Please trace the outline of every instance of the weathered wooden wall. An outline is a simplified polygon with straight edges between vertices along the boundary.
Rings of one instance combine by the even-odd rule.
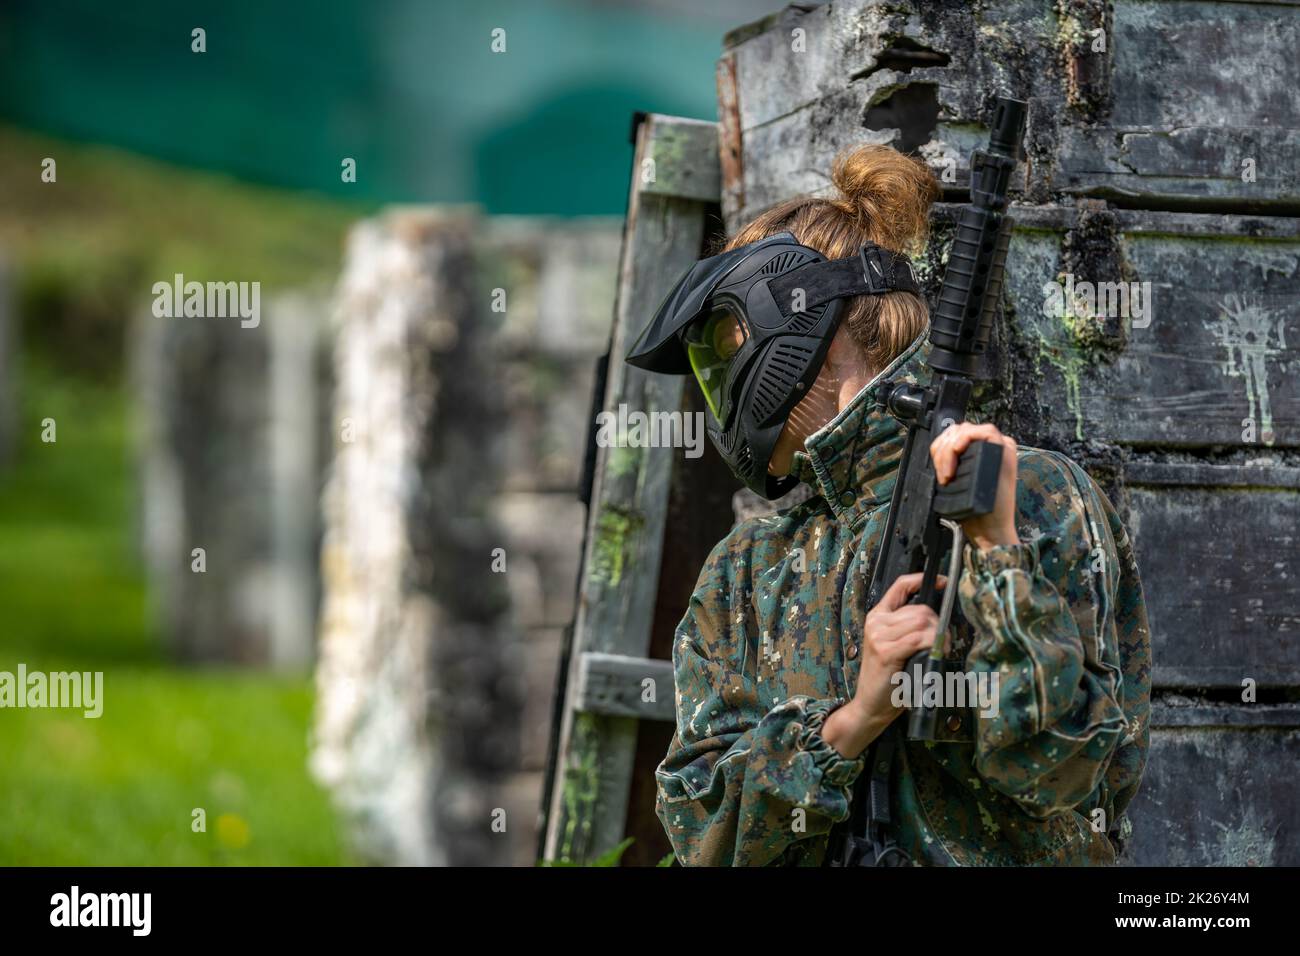
[[[971,149],[985,141],[992,97],[1004,92],[1030,100],[1025,161],[1014,185],[1018,226],[1009,257],[1007,313],[990,358],[985,411],[1022,443],[1063,450],[1087,466],[1122,509],[1138,547],[1153,629],[1155,701],[1151,763],[1134,809],[1133,863],[1298,863],[1297,798],[1279,779],[1294,776],[1300,733],[1300,495],[1300,266],[1300,97],[1292,65],[1300,34],[1300,5],[1188,0],[994,0],[985,4],[884,0],[792,7],[730,35],[718,69],[723,209],[729,229],[788,195],[825,189],[830,161],[840,148],[864,142],[888,143],[926,158],[940,179],[947,203],[963,202]],[[1044,285],[1068,274],[1077,282],[1150,282],[1153,312],[1146,318],[1050,304]],[[936,292],[949,236],[951,206],[940,204],[923,275]]]
[[[1300,33],[1295,3],[1206,2],[1199,0],[999,0],[974,6],[953,0],[882,2],[791,6],[766,20],[732,32],[719,67],[720,102],[731,109],[719,119],[734,138],[722,151],[739,158],[724,184],[728,221],[748,216],[793,193],[823,188],[825,160],[841,147],[865,141],[888,142],[922,154],[939,168],[946,157],[955,160],[955,191],[967,185],[969,151],[987,138],[982,123],[995,89],[1032,95],[1024,189],[1038,203],[1057,197],[1100,197],[1135,207],[1295,212],[1300,205],[1300,187],[1294,175],[1300,153],[1300,107],[1289,72]],[[1243,162],[1253,158],[1254,181],[1242,182]]]

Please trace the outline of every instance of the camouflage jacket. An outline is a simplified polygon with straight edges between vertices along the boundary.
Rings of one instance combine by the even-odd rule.
[[[1150,647],[1146,613],[1132,545],[1111,503],[1080,467],[1061,455],[1021,447],[1017,501],[1020,545],[966,550],[950,650],[971,672],[998,672],[997,715],[968,719],[953,740],[931,743],[902,741],[890,788],[895,838],[915,863],[929,865],[1110,864],[1128,824],[1123,812],[1138,788],[1149,745]],[[904,429],[874,405],[878,383],[896,378],[926,379],[921,337],[795,456],[795,473],[820,493],[791,509],[739,523],[709,556],[675,638],[676,734],[657,772],[657,812],[684,865],[821,865],[832,826],[848,816],[852,789],[865,760],[841,757],[818,733],[828,714],[854,695],[869,581],[902,451]]]

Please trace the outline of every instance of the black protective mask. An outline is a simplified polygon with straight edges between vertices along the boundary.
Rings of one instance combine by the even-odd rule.
[[[817,377],[843,313],[846,297],[895,291],[921,293],[907,257],[871,244],[864,245],[857,256],[830,261],[784,232],[700,261],[674,287],[626,357],[629,363],[648,370],[670,374],[695,374],[707,400],[709,437],[738,479],[764,498],[777,499],[797,483],[796,478],[769,476],[767,466],[790,411],[800,402]]]

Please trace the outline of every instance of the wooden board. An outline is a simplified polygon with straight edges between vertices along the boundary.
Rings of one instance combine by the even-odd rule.
[[[579,684],[574,706],[578,711],[591,714],[670,722],[674,720],[674,677],[671,661],[587,651],[579,660]]]
[[[1133,865],[1222,866],[1300,865],[1300,834],[1296,830],[1293,769],[1300,763],[1300,731],[1293,722],[1244,730],[1202,726],[1154,729],[1152,746],[1142,786],[1127,812],[1134,826],[1126,863]]]
[[[579,592],[579,605],[569,650],[553,786],[549,797],[543,854],[546,859],[588,862],[618,844],[624,836],[637,747],[638,719],[591,709],[592,678],[609,659],[589,655],[616,655],[623,659],[647,658],[658,600],[663,539],[675,458],[682,457],[682,449],[598,448]],[[683,379],[644,372],[621,359],[678,277],[699,257],[705,236],[706,218],[717,199],[716,125],[711,123],[650,114],[638,127],[606,389],[604,410],[680,411],[683,399]]]
[[[1074,223],[1016,211],[1017,225],[1008,259],[1007,289],[1023,349],[1033,365],[1034,385],[1048,430],[1062,441],[1098,439],[1124,445],[1193,448],[1223,446],[1252,450],[1300,447],[1300,376],[1295,375],[1300,346],[1300,220],[1286,218],[1269,223],[1270,235],[1248,235],[1217,217],[1175,213],[1142,216],[1115,214],[1114,267],[1072,262],[1062,248]],[[1077,283],[1149,283],[1151,312],[1127,317],[1112,342],[1089,348],[1089,325],[1078,326],[1084,309],[1062,311],[1045,286],[1068,272]]]
[[[1300,663],[1295,652],[1300,634],[1300,495],[1297,491],[1192,487],[1154,488],[1130,485],[1127,491],[1130,530],[1134,539],[1147,596],[1153,643],[1153,684],[1161,688],[1240,688],[1247,677],[1260,686],[1277,688],[1300,683]]]

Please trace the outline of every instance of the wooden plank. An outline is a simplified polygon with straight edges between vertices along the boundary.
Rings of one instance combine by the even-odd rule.
[[[1008,262],[1007,290],[1014,308],[1016,329],[1032,366],[1039,403],[1049,420],[1044,427],[1062,441],[1097,439],[1138,446],[1198,447],[1223,446],[1252,449],[1300,447],[1300,378],[1288,372],[1300,357],[1300,239],[1241,242],[1237,237],[1119,233],[1117,253],[1126,268],[1114,271],[1072,266],[1063,257],[1064,234],[1021,231],[1014,235]],[[1050,303],[1045,284],[1067,272],[1076,283],[1150,283],[1150,315],[1116,322],[1127,327],[1121,349],[1114,355],[1089,343],[1088,337],[1106,323],[1103,318],[1080,320],[1086,309],[1064,310]]]
[[[1290,491],[1198,487],[1150,488],[1134,486],[1127,489],[1128,525],[1134,540],[1146,594],[1152,634],[1153,683],[1156,687],[1179,688],[1213,687],[1239,688],[1247,677],[1268,688],[1300,683],[1300,663],[1294,650],[1300,634],[1300,494]]]
[[[1174,236],[1293,240],[1300,235],[1300,217],[1235,215],[1115,208],[1110,210],[1119,231],[1125,234],[1152,236]],[[1076,224],[1079,206],[1054,204],[1034,205],[1011,203],[1011,210],[1018,232],[1041,230],[1063,232]],[[937,204],[936,210],[956,209],[949,204]]]
[[[1156,203],[1189,208],[1269,211],[1270,207],[1293,211],[1300,205],[1300,193],[1292,173],[1300,164],[1300,133],[1293,129],[1250,128],[1236,125],[1218,128],[1202,126],[1184,128],[1127,131],[1113,128],[1068,131],[1064,136],[1056,182],[1062,195],[1107,198],[1126,204]],[[1244,173],[1255,179],[1243,180]]]
[[[1300,9],[1267,5],[1226,5],[1209,2],[1150,2],[1146,0],[1121,0],[1115,4],[1111,49],[1113,72],[1113,104],[1104,129],[1077,129],[1061,145],[1059,170],[1065,192],[1125,191],[1131,195],[1265,203],[1270,198],[1293,202],[1298,198],[1294,174],[1300,152],[1300,99],[1282,64],[1291,62],[1300,39]],[[1254,182],[1243,181],[1243,161],[1253,159]]]
[[[716,123],[675,117],[671,123],[660,123],[639,162],[637,174],[641,179],[642,194],[690,200],[702,203],[717,203],[720,191],[720,173],[718,159],[718,131]]]
[[[732,54],[724,54],[719,60],[716,73],[719,118],[718,127],[718,141],[721,181],[721,204],[724,217],[733,213],[744,205],[743,183],[743,146],[739,108],[735,59]]]
[[[1181,727],[1268,727],[1291,728],[1300,727],[1300,704],[1209,704],[1192,701],[1174,701],[1166,699],[1153,701],[1151,723],[1152,728]]]
[[[1151,749],[1141,788],[1127,811],[1134,829],[1124,865],[1223,866],[1300,865],[1300,835],[1296,831],[1293,768],[1300,764],[1300,732],[1290,729],[1272,731],[1187,727],[1154,730]]]
[[[1200,486],[1300,490],[1300,466],[1284,466],[1271,459],[1255,459],[1229,464],[1189,461],[1125,461],[1123,468],[1123,479],[1129,484],[1152,486]]]
[[[579,687],[573,706],[579,711],[605,716],[628,717],[642,720],[675,721],[673,668],[672,661],[595,652],[583,653],[579,666]]]
[[[1116,129],[1263,128],[1300,129],[1300,106],[1290,77],[1272,70],[1294,62],[1294,52],[1300,41],[1300,9],[1263,4],[1230,6],[1202,0],[1178,1],[1120,0],[1115,4],[1113,59],[1117,90],[1110,119]]]
[[[647,655],[656,603],[664,525],[676,449],[598,448],[587,537],[559,737],[558,766],[550,799],[544,851],[546,859],[588,861],[616,845],[624,834],[638,723],[634,718],[603,716],[574,707],[581,688],[581,668],[588,652],[643,657]],[[706,205],[699,184],[717,180],[716,129],[710,124],[650,114],[638,128],[604,408],[613,412],[621,404],[643,412],[680,410],[684,382],[678,377],[655,375],[627,365],[622,358],[675,280],[698,258],[704,237]],[[653,176],[645,178],[646,159],[656,157]],[[702,165],[699,171],[684,169],[685,156]]]

